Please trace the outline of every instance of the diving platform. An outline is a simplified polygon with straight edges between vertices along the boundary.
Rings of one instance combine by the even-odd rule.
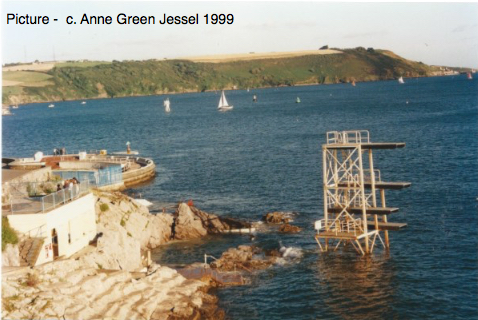
[[[410,187],[412,183],[408,182],[375,182],[375,184],[374,184],[376,189],[381,189],[398,190]],[[369,189],[373,186],[371,185],[373,184],[365,182],[367,183],[364,183],[364,187]]]
[[[366,207],[366,214],[379,215],[388,215],[399,211],[399,208],[387,207]],[[362,214],[363,212],[361,207],[331,207],[333,208],[328,208],[328,212],[333,213],[341,213],[345,209],[348,213],[355,214]]]
[[[383,222],[379,222],[377,223],[379,231],[380,230],[397,231],[398,231],[408,226],[407,225],[406,223],[402,223],[386,222],[388,223]],[[375,229],[375,222],[373,221],[367,221],[368,227],[370,229]]]
[[[351,243],[357,251],[362,254],[372,253],[376,243],[380,243],[388,251],[390,244],[388,232],[402,229],[408,225],[406,223],[388,222],[388,215],[398,212],[399,208],[386,206],[385,190],[401,190],[411,186],[411,182],[394,182],[382,181],[380,171],[374,168],[373,150],[400,149],[405,147],[405,142],[371,142],[369,132],[365,130],[355,130],[353,131],[331,131],[326,134],[326,142],[322,147],[324,218],[315,222],[316,235],[315,239],[322,251],[327,251],[329,246],[337,249],[341,244],[345,245]]]
[[[342,232],[328,231],[322,232],[316,235],[316,238],[325,238],[323,239],[332,238],[346,240],[359,240],[367,236],[371,236],[377,234],[377,231],[373,230],[366,233],[354,234],[355,233],[346,232]]]
[[[374,183],[374,187],[377,189],[400,190],[401,189],[407,188],[411,186],[411,182],[386,182],[378,181]],[[372,183],[370,182],[364,182],[364,187],[368,189],[372,189]],[[341,187],[353,187],[348,183],[345,182],[337,184]]]
[[[360,145],[362,149],[392,149],[403,148],[405,147],[405,143],[361,143]],[[338,143],[328,144],[328,149],[351,149],[356,147],[356,144],[344,143],[345,144]]]

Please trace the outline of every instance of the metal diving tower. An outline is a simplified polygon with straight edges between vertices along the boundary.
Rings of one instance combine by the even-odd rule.
[[[341,245],[351,244],[357,252],[363,255],[372,253],[377,240],[388,250],[390,245],[388,231],[397,230],[406,227],[406,223],[396,223],[388,222],[388,215],[398,211],[398,208],[386,207],[385,190],[394,190],[409,187],[412,183],[404,182],[385,182],[381,180],[380,171],[374,168],[373,155],[373,149],[393,149],[405,147],[405,143],[376,143],[370,142],[369,132],[364,130],[355,131],[337,131],[327,132],[327,143],[322,145],[323,171],[324,218],[315,222],[316,233],[315,238],[321,251],[328,251],[330,246],[335,250]],[[377,192],[380,196],[380,206],[378,203]]]

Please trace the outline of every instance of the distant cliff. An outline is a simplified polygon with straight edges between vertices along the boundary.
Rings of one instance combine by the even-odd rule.
[[[354,49],[338,49],[342,53],[318,55],[309,55],[251,60],[232,61],[215,63],[180,60],[114,61],[110,63],[75,62],[59,64],[48,70],[39,68],[28,71],[3,71],[4,82],[2,103],[7,104],[115,97],[150,95],[177,92],[195,92],[224,89],[242,89],[259,87],[290,86],[305,84],[325,84],[394,79],[402,76],[407,77],[428,76],[438,68],[405,59],[389,51],[358,47]]]

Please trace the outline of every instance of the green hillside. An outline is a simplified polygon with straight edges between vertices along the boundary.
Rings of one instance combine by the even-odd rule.
[[[185,60],[167,60],[127,61],[76,66],[76,63],[59,64],[49,71],[18,71],[18,75],[11,71],[3,73],[3,78],[20,81],[23,76],[19,73],[27,74],[30,81],[3,87],[2,103],[7,104],[82,99],[160,94],[171,92],[194,92],[221,89],[241,89],[258,87],[285,86],[304,84],[326,84],[356,81],[372,81],[398,78],[400,76],[410,77],[430,75],[433,68],[422,63],[406,60],[388,51],[360,48],[346,49],[339,54],[313,55],[285,58],[265,59],[216,63],[197,63]],[[32,85],[32,78],[36,79],[37,83]],[[31,76],[38,73],[36,77]]]

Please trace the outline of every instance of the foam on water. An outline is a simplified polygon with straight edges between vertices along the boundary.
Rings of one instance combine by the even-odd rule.
[[[299,247],[287,247],[282,244],[282,241],[279,241],[280,247],[279,251],[282,255],[282,257],[278,259],[277,264],[282,265],[288,263],[294,262],[298,262],[303,256],[303,250]]]

